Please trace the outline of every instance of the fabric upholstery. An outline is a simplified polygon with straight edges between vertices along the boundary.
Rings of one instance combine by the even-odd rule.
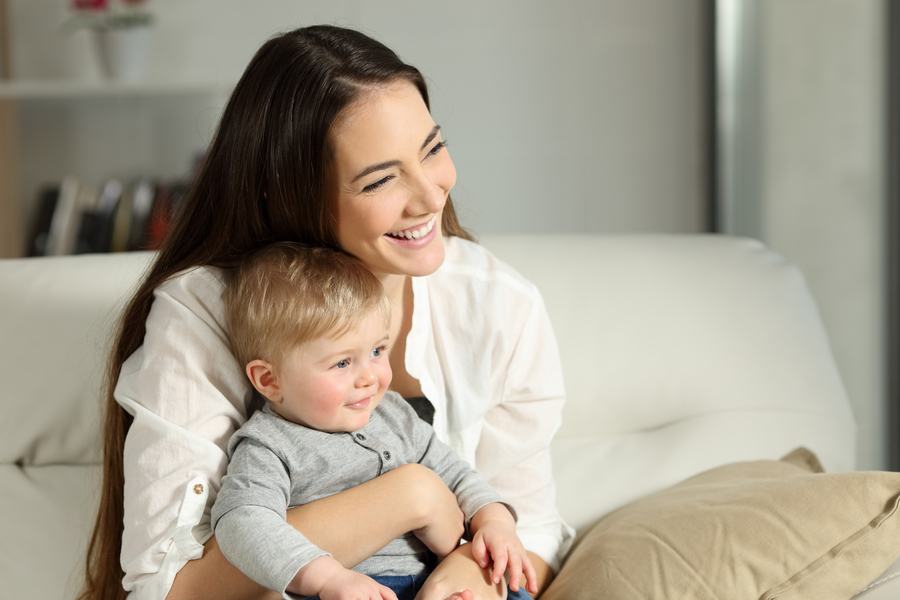
[[[614,598],[618,600],[750,598],[764,600],[847,600],[883,572],[900,554],[900,473],[876,472],[823,473],[815,456],[802,448],[780,461],[763,461],[729,464],[701,474],[604,516],[578,540],[544,600],[580,600]]]

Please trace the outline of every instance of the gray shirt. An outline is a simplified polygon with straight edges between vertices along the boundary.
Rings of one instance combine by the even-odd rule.
[[[211,518],[218,544],[227,559],[249,577],[264,586],[282,593],[299,570],[313,559],[326,554],[285,521],[287,509],[314,501],[356,486],[404,464],[419,463],[435,471],[456,495],[467,522],[486,504],[503,501],[480,475],[437,438],[433,429],[419,418],[406,401],[396,393],[387,391],[366,426],[354,432],[325,433],[283,419],[268,406],[258,412],[233,435],[228,446],[230,462],[212,511]],[[411,532],[391,542],[372,557],[355,566],[353,570],[369,575],[414,575],[430,570],[434,557]]]

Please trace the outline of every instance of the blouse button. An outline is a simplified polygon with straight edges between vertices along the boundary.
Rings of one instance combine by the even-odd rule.
[[[196,484],[193,488],[194,493],[198,495],[201,495],[204,491],[204,486],[201,484]]]
[[[389,461],[390,459],[391,461],[391,453],[388,451],[384,451],[383,454],[384,459]]]
[[[357,439],[361,440],[361,441],[366,439],[364,434],[360,433],[356,433],[356,435]]]

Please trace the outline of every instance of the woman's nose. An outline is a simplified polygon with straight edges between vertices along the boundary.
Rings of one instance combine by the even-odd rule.
[[[448,191],[438,182],[433,180],[427,172],[423,172],[419,180],[419,184],[415,192],[415,198],[413,202],[414,208],[411,212],[418,212],[422,214],[429,213],[437,213],[442,209],[446,201],[446,195]]]

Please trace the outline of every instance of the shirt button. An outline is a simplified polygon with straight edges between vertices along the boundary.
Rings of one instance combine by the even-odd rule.
[[[361,441],[367,439],[364,437],[366,436],[361,433],[356,433],[356,438]]]
[[[194,493],[198,495],[201,495],[204,491],[204,486],[201,484],[196,484],[193,488]]]
[[[391,453],[388,451],[384,451],[383,454],[382,454],[385,460],[391,460]]]

